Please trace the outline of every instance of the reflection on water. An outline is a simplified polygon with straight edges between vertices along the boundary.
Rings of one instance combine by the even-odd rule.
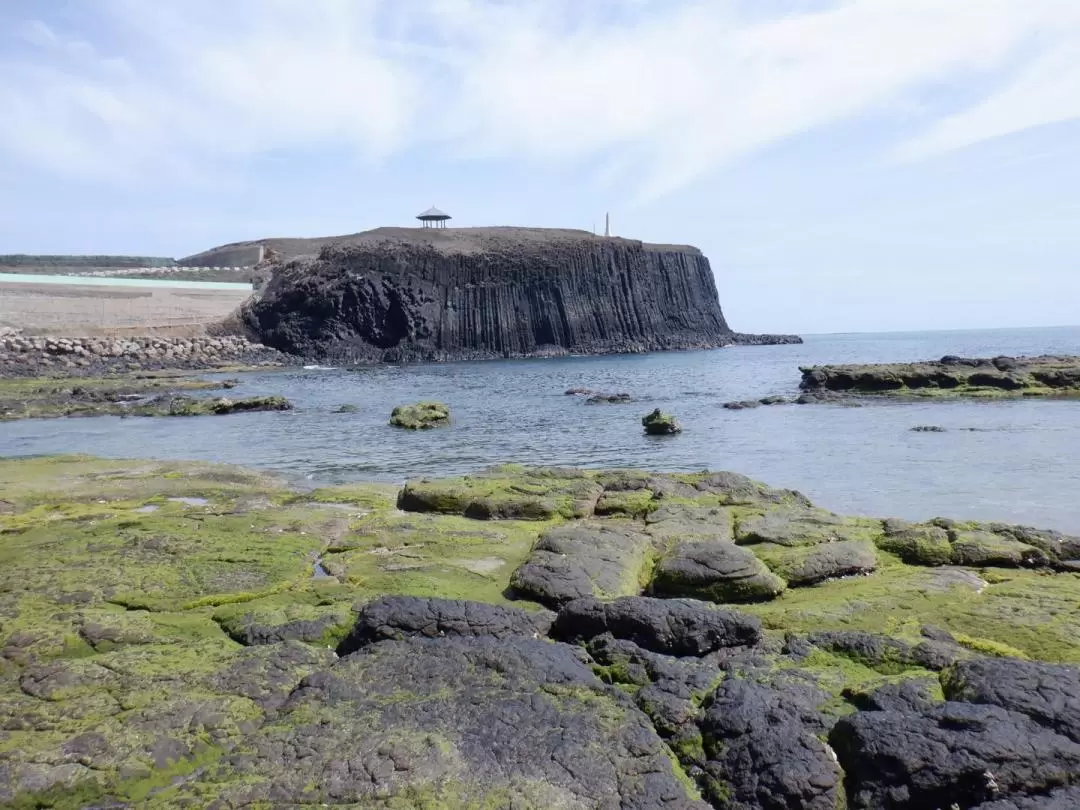
[[[313,484],[463,473],[501,462],[593,466],[632,466],[663,470],[731,469],[776,485],[800,489],[820,504],[838,511],[917,518],[939,515],[1005,520],[1080,532],[1080,401],[1037,401],[870,405],[866,407],[782,406],[731,412],[720,407],[725,401],[795,393],[801,365],[831,362],[879,362],[936,358],[945,355],[1080,353],[1080,328],[1057,329],[810,337],[803,346],[751,347],[702,352],[342,369],[300,369],[244,375],[239,391],[247,395],[279,393],[294,401],[295,411],[186,419],[92,419],[14,422],[0,425],[0,455],[77,452],[112,456],[215,460],[264,467]],[[385,424],[394,405],[423,399],[445,400],[454,412],[452,428],[414,433],[392,429]],[[640,426],[640,416],[656,407],[675,412],[685,429],[679,437],[645,437]],[[563,391],[579,387],[633,394],[632,404],[591,405]],[[943,426],[947,432],[911,432],[919,425]],[[334,413],[343,405],[356,405],[356,413]]]

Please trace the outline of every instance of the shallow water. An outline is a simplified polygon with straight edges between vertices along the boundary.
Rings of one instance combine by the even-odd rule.
[[[236,395],[284,394],[296,405],[295,411],[184,419],[82,419],[16,422],[0,425],[0,455],[76,452],[108,456],[214,460],[267,468],[314,484],[456,474],[507,461],[600,467],[631,466],[660,470],[730,469],[776,485],[800,489],[821,505],[842,512],[921,519],[937,515],[1004,520],[1080,533],[1080,401],[1032,401],[870,405],[861,409],[827,405],[765,407],[736,413],[720,407],[726,401],[797,392],[799,365],[932,359],[947,354],[978,356],[1054,353],[1080,354],[1080,328],[812,336],[801,346],[750,347],[700,352],[340,369],[297,369],[244,375]],[[452,406],[452,428],[411,434],[385,424],[394,404],[437,398]],[[638,420],[655,406],[675,412],[685,430],[675,437],[645,437]],[[589,405],[562,392],[573,387],[631,393],[637,401],[629,405]],[[912,433],[917,424],[949,427],[946,433]],[[357,405],[357,413],[333,413],[342,404]]]

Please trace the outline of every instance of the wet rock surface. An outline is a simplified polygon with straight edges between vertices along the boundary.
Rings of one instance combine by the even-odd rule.
[[[706,348],[737,344],[801,342],[794,336],[756,336],[733,333],[723,318],[709,262],[695,247],[652,245],[622,238],[601,238],[582,231],[518,228],[459,228],[440,231],[384,228],[352,236],[311,243],[309,255],[279,262],[261,295],[246,308],[245,321],[265,343],[288,353],[319,360],[354,362],[467,359]]]
[[[1080,396],[1080,357],[1060,356],[977,358],[973,359],[947,356],[940,360],[917,363],[821,366],[801,368],[803,402],[830,401],[835,394],[866,396],[919,397],[983,397]],[[922,430],[939,430],[931,426]]]
[[[272,479],[235,468],[83,459],[1,460],[0,566],[0,803],[17,807],[220,808],[346,805],[394,810],[417,807],[608,808],[979,808],[1028,810],[1071,807],[1080,788],[1080,578],[1062,563],[1076,553],[1077,539],[1032,528],[942,520],[924,524],[848,518],[814,509],[803,496],[728,473],[677,474],[504,467],[466,478],[293,492]],[[779,593],[734,605],[728,594],[693,600],[662,592],[672,564],[728,554],[784,587]],[[951,556],[974,532],[1040,552],[1017,565],[1005,554],[968,568]]]
[[[433,428],[446,426],[450,424],[450,410],[445,404],[437,402],[423,402],[412,405],[404,405],[395,407],[390,415],[389,425],[409,430],[425,430]]]

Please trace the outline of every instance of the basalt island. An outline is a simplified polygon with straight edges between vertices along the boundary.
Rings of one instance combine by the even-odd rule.
[[[207,464],[58,457],[0,461],[0,804],[30,808],[282,808],[287,807],[597,809],[954,808],[988,810],[1062,810],[1080,805],[1080,540],[1027,527],[937,519],[924,523],[845,517],[817,508],[796,491],[774,489],[733,473],[680,474],[503,467],[464,478],[298,491],[259,472]]]
[[[660,350],[715,348],[729,345],[802,342],[791,335],[747,335],[734,332],[723,316],[709,260],[696,248],[678,245],[659,245],[571,230],[505,227],[437,229],[382,228],[350,236],[315,240],[269,240],[271,278],[259,295],[244,307],[243,323],[262,343],[288,354],[325,362],[350,363],[643,352]],[[243,250],[242,243],[221,250]]]

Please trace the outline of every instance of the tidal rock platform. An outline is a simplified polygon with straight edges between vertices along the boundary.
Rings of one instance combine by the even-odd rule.
[[[1080,356],[1062,356],[968,358],[946,356],[937,361],[910,363],[853,365],[830,365],[800,368],[802,379],[800,387],[804,394],[802,401],[828,400],[836,395],[935,398],[982,398],[1080,396]]]
[[[1080,537],[996,523],[884,520],[831,514],[795,491],[774,489],[733,473],[667,474],[506,466],[459,478],[297,490],[260,472],[208,464],[97,459],[81,456],[0,461],[0,806],[46,808],[249,808],[341,806],[372,808],[515,808],[519,810],[897,809],[1042,810],[1078,807],[1080,786]]]
[[[724,318],[709,261],[697,248],[598,236],[585,231],[527,228],[408,229],[382,228],[350,236],[316,240],[292,240],[270,269],[274,275],[265,287],[244,309],[243,320],[260,342],[284,352],[313,360],[346,363],[440,360],[641,352],[661,350],[715,348],[729,345],[802,342],[797,336],[734,333]]]

